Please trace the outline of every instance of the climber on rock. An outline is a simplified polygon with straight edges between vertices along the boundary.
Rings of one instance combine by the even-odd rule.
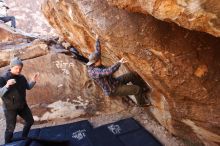
[[[141,106],[146,106],[150,105],[149,100],[145,98],[145,92],[149,90],[149,89],[145,84],[138,74],[135,72],[130,72],[128,73],[115,78],[113,75],[119,68],[122,64],[126,63],[127,61],[123,58],[120,60],[115,64],[110,67],[106,67],[102,65],[101,56],[101,49],[100,42],[98,38],[98,36],[96,36],[96,49],[89,57],[89,61],[87,64],[88,73],[91,78],[101,87],[104,92],[106,96],[122,96],[135,95],[136,100],[138,105]],[[126,84],[132,81],[132,85],[128,85]]]
[[[16,125],[16,119],[17,115],[18,115],[25,120],[25,124],[23,129],[22,136],[23,138],[27,137],[30,129],[34,122],[33,116],[31,111],[27,104],[26,99],[26,90],[29,90],[33,88],[39,76],[39,73],[36,73],[33,77],[29,83],[24,76],[21,73],[23,66],[23,64],[21,60],[17,57],[16,57],[11,60],[10,65],[10,69],[5,72],[1,77],[0,75],[0,96],[3,102],[4,115],[5,115],[6,122],[5,139],[5,143],[10,143],[12,139],[14,130]]]
[[[9,8],[4,1],[5,0],[0,0],[0,20],[4,22],[5,23],[9,22],[10,20],[11,22],[11,27],[16,28],[16,24],[15,17],[13,16],[7,16],[7,11]]]

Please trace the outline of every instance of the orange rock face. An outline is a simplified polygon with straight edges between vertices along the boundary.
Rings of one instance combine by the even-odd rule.
[[[153,105],[151,111],[157,120],[172,133],[181,137],[194,143],[216,144],[220,143],[220,100],[219,96],[220,86],[220,56],[219,58],[220,51],[219,47],[220,43],[219,39],[204,33],[187,30],[176,25],[160,21],[151,16],[138,13],[129,12],[115,7],[108,4],[110,2],[121,7],[125,7],[140,12],[144,10],[134,1],[126,5],[125,1],[114,1],[98,0],[94,1],[86,0],[64,0],[60,1],[52,0],[47,0],[43,5],[42,9],[50,24],[70,43],[80,49],[81,53],[87,55],[94,50],[94,41],[95,33],[99,35],[101,40],[103,57],[104,64],[108,65],[113,63],[120,58],[124,57],[128,60],[127,69],[137,71],[140,75],[151,87],[151,91],[150,99]],[[218,31],[212,27],[208,27],[208,23],[212,17],[204,16],[191,21],[185,15],[184,19],[180,17],[175,20],[185,20],[180,22],[187,25],[183,27],[205,31],[217,36],[219,35]],[[172,20],[180,11],[175,8],[176,2],[166,1],[157,1],[157,6],[152,13],[163,14],[162,20],[172,14]],[[166,5],[173,9],[167,9],[164,13],[162,7],[166,8]],[[145,5],[140,5],[148,7],[147,1]],[[180,4],[181,12],[184,10]],[[124,68],[121,72],[127,72]],[[194,18],[194,14],[190,17]]]
[[[115,0],[107,0],[110,4],[116,6],[120,8],[126,9],[132,12],[137,12],[145,14],[149,14],[160,20],[171,22],[174,22],[180,26],[192,30],[203,31],[218,37],[220,36],[220,1],[218,0],[163,0],[119,0],[121,1]]]
[[[39,79],[33,89],[27,92],[27,101],[33,113],[36,123],[48,121],[60,121],[74,118],[85,115],[94,115],[98,112],[105,110],[106,113],[117,112],[127,107],[122,102],[122,100],[114,99],[109,102],[103,95],[101,91],[87,75],[86,66],[69,56],[58,52],[67,51],[61,46],[55,43],[51,43],[53,38],[47,39],[39,39],[24,35],[13,31],[3,23],[0,27],[1,34],[0,41],[0,74],[2,75],[5,71],[9,69],[9,65],[10,59],[16,56],[22,59],[24,64],[22,73],[29,81],[33,75],[38,72],[40,73]],[[0,103],[2,103],[1,99]]]

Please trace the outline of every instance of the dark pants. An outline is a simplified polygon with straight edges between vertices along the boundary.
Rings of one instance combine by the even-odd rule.
[[[5,23],[9,22],[10,20],[11,22],[11,27],[12,27],[16,28],[16,24],[15,17],[13,16],[3,16],[5,17],[0,17],[0,21],[1,20]]]
[[[4,110],[5,118],[6,118],[6,122],[5,139],[5,143],[7,143],[11,142],[13,135],[13,134],[16,124],[17,115],[18,115],[25,120],[25,123],[22,134],[22,137],[27,137],[28,134],[30,129],[34,122],[34,121],[31,111],[28,106],[29,105],[25,105],[24,108],[15,110]]]
[[[138,105],[141,105],[145,104],[145,97],[143,93],[143,89],[145,85],[145,83],[138,74],[134,72],[130,72],[130,73],[125,74],[118,77],[117,76],[117,80],[121,83],[120,84],[111,94],[111,96],[120,96],[135,95],[136,100]],[[127,85],[130,81],[133,85]]]

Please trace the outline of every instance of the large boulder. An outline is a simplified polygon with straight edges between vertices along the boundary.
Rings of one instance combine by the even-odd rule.
[[[121,57],[125,57],[128,61],[127,68],[138,72],[141,77],[150,85],[151,89],[150,101],[152,102],[151,111],[157,120],[172,133],[192,142],[200,144],[201,142],[208,144],[220,143],[220,101],[219,97],[220,83],[220,72],[219,68],[220,62],[219,51],[220,40],[204,33],[196,32],[187,30],[176,25],[156,20],[156,19],[149,15],[128,12],[109,5],[106,0],[98,0],[94,1],[86,0],[47,0],[43,5],[42,9],[50,24],[70,43],[80,49],[80,52],[86,55],[94,51],[95,33],[99,35],[101,40],[103,57],[104,64],[109,65],[113,63]],[[122,69],[121,72],[125,73],[126,69]]]
[[[50,120],[54,122],[62,120],[71,119],[85,115],[95,115],[103,112],[108,113],[112,113],[120,111],[126,107],[118,97],[110,101],[109,99],[104,97],[101,91],[90,78],[88,78],[87,72],[85,64],[82,63],[70,56],[63,46],[56,42],[56,39],[52,38],[42,39],[34,38],[25,35],[17,33],[6,26],[2,28],[0,24],[0,31],[5,32],[1,37],[11,39],[4,39],[0,40],[0,73],[2,74],[9,69],[9,65],[10,59],[16,56],[22,59],[24,64],[22,72],[28,80],[36,73],[39,72],[40,76],[39,80],[34,88],[27,92],[27,100],[33,113],[35,121],[41,123]]]
[[[52,121],[60,120],[68,118],[72,119],[86,114],[96,114],[97,111],[102,111],[104,106],[106,108],[105,112],[115,112],[119,111],[123,109],[124,105],[120,104],[120,99],[119,101],[115,100],[111,102],[111,106],[106,107],[107,101],[101,93],[100,90],[88,76],[86,71],[86,67],[76,60],[69,56],[62,54],[53,53],[49,53],[49,54],[36,58],[24,61],[24,68],[23,72],[27,77],[31,77],[35,72],[40,72],[40,77],[39,81],[36,86],[32,91],[28,92],[27,98],[30,105],[31,105],[32,109],[35,114],[36,121],[54,120]]]
[[[16,20],[17,28],[21,29],[26,32],[31,33],[37,33],[42,35],[46,35],[50,34],[51,35],[55,35],[54,29],[51,28],[48,24],[46,20],[41,11],[41,5],[44,0],[21,0],[23,1],[17,0],[5,0],[10,9],[8,11],[8,15],[15,16]]]
[[[174,22],[180,26],[184,27],[188,29],[201,31],[206,32],[215,36],[219,37],[220,35],[220,1],[218,0],[119,0],[121,1],[115,0],[107,0],[110,4],[116,6],[120,8],[126,9],[132,12],[137,12],[145,14],[149,14],[153,16],[158,19],[165,21]]]
[[[0,67],[3,67],[9,64],[11,58],[15,56],[18,56],[22,58],[23,59],[28,59],[37,57],[43,55],[47,54],[48,50],[48,48],[47,43],[38,39],[36,39],[36,36],[22,32],[22,31],[10,28],[10,27],[5,24],[0,24],[0,30],[1,34],[0,39],[0,49],[1,53],[0,58]]]
[[[17,41],[21,39],[25,39],[27,37],[21,34],[17,33],[8,26],[1,22],[0,23],[0,35],[1,33],[0,38],[0,43],[4,43],[12,41]]]

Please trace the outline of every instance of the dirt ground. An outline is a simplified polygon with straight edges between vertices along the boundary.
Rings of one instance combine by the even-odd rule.
[[[130,117],[132,117],[139,121],[142,125],[158,139],[163,145],[168,146],[186,146],[187,144],[182,140],[172,135],[163,127],[157,122],[155,120],[150,114],[146,114],[148,109],[147,108],[133,107],[129,107],[129,108],[125,110],[118,113],[110,113],[112,114],[98,112],[95,116],[89,117],[78,118],[71,120],[66,121],[62,120],[57,122],[49,122],[45,124],[35,125],[32,128],[42,127],[56,125],[73,122],[88,119],[93,125],[95,127],[105,124],[109,123],[122,119]],[[4,138],[5,122],[2,107],[0,110],[0,132],[1,130],[0,139],[0,144],[4,144]],[[15,131],[19,131],[23,128],[22,124],[18,123],[17,123]]]

